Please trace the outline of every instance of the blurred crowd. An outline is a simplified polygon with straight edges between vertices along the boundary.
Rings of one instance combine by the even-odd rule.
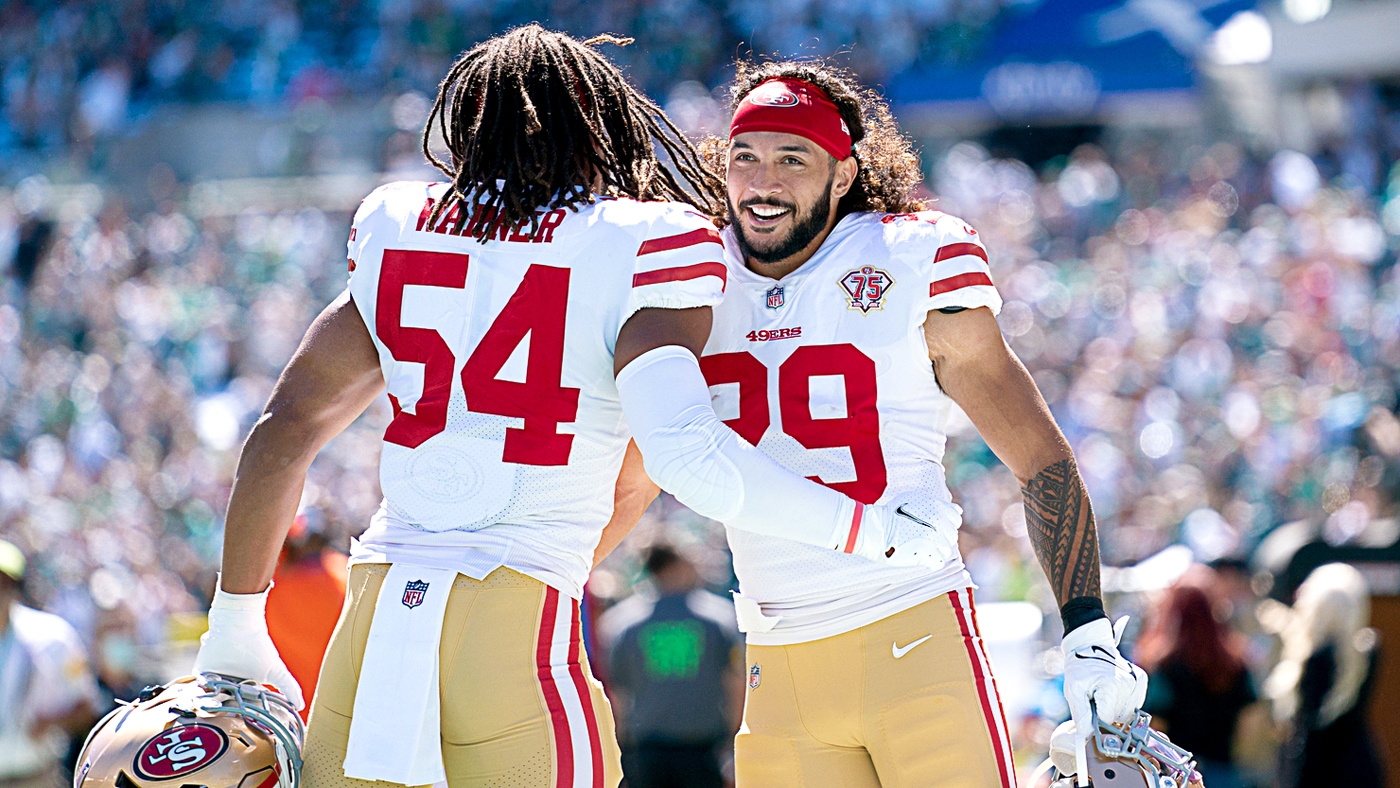
[[[182,638],[180,614],[201,614],[213,585],[222,532],[221,521],[240,444],[312,317],[343,285],[343,242],[349,215],[328,216],[315,208],[272,215],[259,212],[195,220],[173,199],[146,216],[127,216],[121,199],[92,188],[61,191],[31,179],[0,199],[0,235],[8,271],[0,313],[0,512],[4,533],[32,557],[27,589],[32,598],[76,624],[115,685],[160,673],[167,640]],[[376,406],[320,455],[302,505],[316,531],[344,546],[351,528],[359,532],[378,503],[377,464],[379,431],[388,417]]]
[[[995,158],[975,143],[958,144],[933,166],[939,208],[967,219],[982,233],[1005,305],[999,321],[1013,348],[1031,371],[1074,448],[1101,524],[1105,562],[1130,565],[1181,541],[1201,560],[1245,559],[1266,533],[1283,522],[1310,521],[1333,545],[1364,539],[1373,521],[1391,515],[1400,453],[1400,425],[1394,414],[1400,364],[1400,303],[1393,261],[1400,222],[1368,192],[1323,173],[1307,155],[1286,151],[1262,160],[1228,144],[1187,149],[1137,139],[1107,151],[1088,144],[1036,171],[1018,160]],[[1020,598],[1030,570],[1018,485],[964,421],[947,457],[951,483],[970,527],[963,548],[987,595]],[[1387,196],[1400,195],[1400,169],[1395,169]]]
[[[433,90],[455,55],[494,32],[532,20],[582,36],[609,32],[634,37],[646,44],[608,50],[636,82],[656,96],[685,79],[718,84],[737,51],[831,54],[838,47],[852,52],[853,64],[865,77],[880,81],[917,61],[941,63],[967,52],[1001,4],[1000,0],[935,0],[850,2],[846,0],[663,0],[643,3],[558,0],[66,0],[61,2],[10,0],[0,4],[0,155],[32,149],[46,154],[83,153],[104,137],[116,134],[163,103],[198,101],[250,102],[256,105],[295,105],[306,100]]]

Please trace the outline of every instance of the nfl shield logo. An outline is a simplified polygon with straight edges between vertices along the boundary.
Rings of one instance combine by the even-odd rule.
[[[894,282],[887,272],[867,266],[849,272],[838,282],[847,296],[848,308],[860,310],[864,314],[883,307],[883,299]]]
[[[760,685],[761,677],[761,665],[755,664],[750,667],[749,673],[748,686],[750,690],[756,689]]]
[[[402,604],[409,608],[413,608],[422,604],[424,600],[429,584],[420,580],[407,581],[402,599]]]
[[[784,289],[780,284],[773,287],[766,292],[766,304],[768,309],[776,309],[784,306]]]

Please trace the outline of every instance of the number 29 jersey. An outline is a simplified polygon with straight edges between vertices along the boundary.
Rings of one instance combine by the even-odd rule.
[[[909,492],[951,500],[942,464],[951,400],[938,388],[922,328],[930,309],[987,307],[998,313],[1002,302],[991,280],[985,251],[975,231],[955,217],[932,211],[913,214],[852,213],[841,219],[811,259],[780,281],[747,270],[730,227],[723,231],[729,291],[714,313],[714,327],[701,360],[718,416],[743,437],[783,465],[867,504],[888,502]],[[739,586],[739,610],[761,610],[763,616],[740,621],[752,645],[784,645],[832,636],[868,624],[971,582],[957,557],[941,568],[893,567],[786,539],[727,529]]]
[[[726,275],[719,234],[708,220],[684,204],[607,199],[572,210],[538,210],[536,222],[505,228],[482,240],[492,215],[475,201],[453,201],[434,218],[432,209],[447,193],[447,184],[404,182],[383,186],[368,196],[355,216],[349,244],[349,292],[376,345],[393,415],[381,445],[380,479],[384,500],[352,552],[352,562],[405,562],[458,571],[479,579],[504,565],[576,597],[580,596],[600,534],[612,514],[615,483],[629,437],[615,386],[612,355],[621,325],[638,309],[713,306],[721,301]]]

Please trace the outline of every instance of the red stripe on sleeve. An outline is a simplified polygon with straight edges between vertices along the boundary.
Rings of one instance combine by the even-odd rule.
[[[639,256],[683,248],[703,243],[713,243],[722,245],[721,237],[718,231],[712,228],[700,228],[689,232],[653,239],[646,240],[641,246],[637,254]]]
[[[723,263],[715,262],[707,262],[685,266],[638,273],[634,275],[632,286],[637,287],[674,281],[680,281],[694,279],[707,275],[719,277],[722,283],[722,290],[727,284],[727,269]]]
[[[987,254],[981,246],[971,243],[956,243],[941,247],[936,254],[934,262],[936,263],[962,256],[970,255],[981,258],[985,263],[987,259]]]
[[[987,274],[979,272],[971,272],[935,281],[930,286],[930,297],[972,286],[994,286],[992,281]]]
[[[844,552],[849,554],[854,550],[858,537],[863,518],[863,511],[864,505],[857,501],[854,513]]]

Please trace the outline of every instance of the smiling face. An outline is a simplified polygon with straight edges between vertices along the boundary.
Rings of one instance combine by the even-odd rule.
[[[767,131],[737,134],[730,143],[727,164],[727,195],[729,212],[738,242],[750,268],[776,279],[797,268],[814,253],[836,222],[836,206],[854,184],[859,165],[853,156],[839,162],[813,142],[799,135]]]

